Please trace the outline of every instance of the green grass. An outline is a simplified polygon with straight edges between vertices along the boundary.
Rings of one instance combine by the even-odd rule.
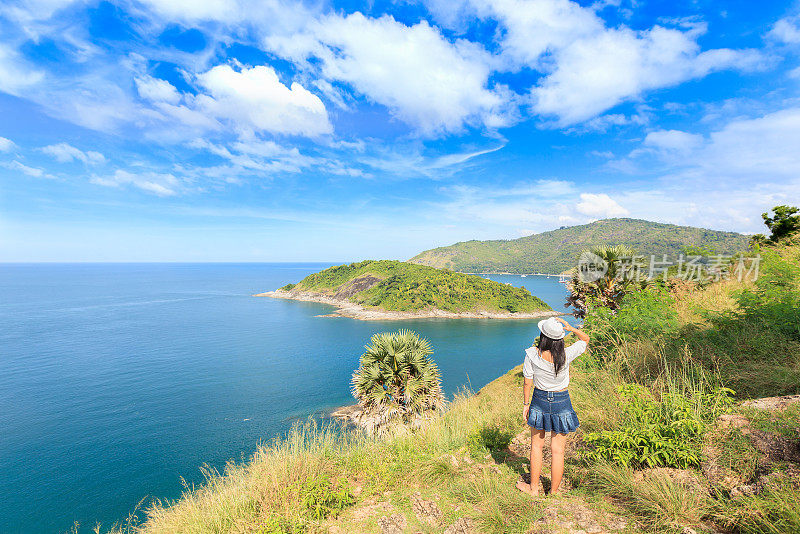
[[[558,229],[513,240],[469,241],[425,251],[408,261],[463,272],[560,273],[572,268],[583,250],[598,245],[626,245],[647,256],[653,254],[660,258],[664,253],[675,259],[686,247],[699,247],[716,254],[730,254],[747,249],[748,237],[741,234],[623,218],[601,220],[589,224]]]
[[[368,261],[332,267],[308,276],[296,284],[291,284],[281,289],[293,289],[331,295],[350,293],[349,288],[360,289],[359,281],[374,281],[348,297],[350,301],[364,306],[393,311],[413,311],[429,309],[438,309],[453,312],[482,311],[507,312],[532,312],[551,309],[548,305],[530,293],[527,289],[514,287],[475,276],[398,261]]]

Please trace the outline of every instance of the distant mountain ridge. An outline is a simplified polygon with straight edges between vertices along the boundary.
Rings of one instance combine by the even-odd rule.
[[[625,218],[615,218],[596,221],[588,224],[557,229],[512,240],[467,241],[427,250],[411,258],[409,262],[462,272],[560,273],[574,266],[580,253],[588,247],[600,245],[625,245],[646,256],[667,254],[671,258],[675,258],[687,247],[703,247],[719,254],[730,254],[747,249],[749,237],[743,234]]]

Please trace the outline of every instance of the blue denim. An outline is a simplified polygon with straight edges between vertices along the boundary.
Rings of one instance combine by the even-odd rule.
[[[579,420],[572,406],[568,391],[547,391],[535,388],[532,396],[528,419],[528,425],[536,429],[561,433],[574,432],[579,426]]]

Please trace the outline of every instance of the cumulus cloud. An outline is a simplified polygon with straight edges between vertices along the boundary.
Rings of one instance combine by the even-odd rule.
[[[347,84],[373,102],[387,107],[400,119],[424,133],[430,134],[460,130],[466,123],[499,127],[510,121],[508,106],[513,95],[487,86],[493,63],[493,57],[478,44],[465,40],[448,41],[437,28],[424,21],[409,27],[388,15],[376,19],[356,13],[347,16],[331,15],[313,22],[300,34],[283,37],[274,35],[265,39],[266,46],[281,56],[310,67],[318,63],[322,76],[327,79]]]
[[[703,23],[679,24],[680,29],[657,26],[639,31],[624,26],[608,27],[592,6],[584,7],[570,0],[466,0],[452,4],[434,0],[430,4],[432,12],[445,22],[453,22],[452,9],[459,9],[464,16],[476,16],[484,20],[497,21],[504,31],[498,32],[501,68],[513,72],[529,67],[543,74],[530,93],[532,110],[539,115],[556,118],[559,126],[571,125],[590,119],[623,102],[638,97],[647,91],[670,86],[723,69],[755,69],[761,57],[756,51],[721,49],[702,51],[696,40],[705,29]]]
[[[209,93],[196,96],[196,107],[219,119],[230,123],[241,132],[265,131],[281,134],[316,136],[333,132],[324,103],[315,95],[296,82],[287,87],[279,79],[275,70],[268,66],[244,67],[237,71],[229,65],[219,65],[196,77],[198,81]]]
[[[120,169],[117,169],[113,175],[107,176],[95,176],[90,179],[91,183],[108,187],[120,187],[128,185],[135,187],[149,193],[164,197],[177,195],[181,185],[181,181],[171,173],[160,173],[152,172],[134,173]]]
[[[702,77],[713,71],[728,68],[754,67],[760,56],[756,53],[723,49],[700,52],[700,47],[690,34],[679,30],[656,27],[639,33],[625,28],[604,31],[572,42],[554,53],[555,68],[532,90],[533,106],[538,113],[558,117],[559,124],[566,125],[586,120],[648,90],[676,85],[689,79]]]
[[[14,149],[16,145],[9,139],[4,137],[0,137],[0,152],[9,152]]]
[[[606,217],[620,217],[629,215],[629,211],[621,206],[614,200],[606,194],[600,194],[582,193],[580,196],[581,201],[575,206],[578,212],[591,217],[605,218]]]
[[[64,163],[74,161],[80,161],[86,164],[94,165],[104,163],[106,160],[102,153],[94,151],[83,151],[63,142],[56,144],[42,147],[41,151],[51,156],[60,162]]]
[[[800,43],[800,15],[795,15],[778,20],[768,34],[768,36],[780,42],[788,44],[795,44]]]

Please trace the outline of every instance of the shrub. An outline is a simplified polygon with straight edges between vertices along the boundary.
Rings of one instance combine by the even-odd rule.
[[[800,340],[800,255],[796,248],[787,247],[782,249],[765,248],[762,252],[762,257],[758,278],[751,287],[738,292],[737,299],[746,320],[750,322],[761,322],[796,340]]]
[[[515,434],[508,428],[495,425],[485,425],[479,428],[468,437],[467,444],[470,451],[475,455],[487,452],[493,453],[507,448]]]
[[[609,351],[622,342],[646,338],[663,338],[675,334],[679,328],[678,315],[674,305],[674,299],[666,288],[655,285],[646,289],[635,291],[624,296],[620,306],[617,310],[602,306],[592,309],[585,321],[585,326],[592,338],[592,350],[601,353]]]
[[[597,462],[611,462],[633,467],[651,467],[660,466],[686,468],[699,466],[701,459],[701,440],[710,423],[731,406],[731,390],[724,388],[707,389],[703,387],[691,391],[687,388],[669,387],[658,400],[648,388],[634,384],[626,384],[618,388],[623,401],[620,429],[588,433],[584,439],[590,446],[584,453],[587,459]]]
[[[355,499],[350,484],[346,482],[335,482],[326,476],[319,475],[302,481],[298,484],[299,496],[303,508],[310,519],[319,520],[332,516],[334,517],[345,508],[355,503]]]

